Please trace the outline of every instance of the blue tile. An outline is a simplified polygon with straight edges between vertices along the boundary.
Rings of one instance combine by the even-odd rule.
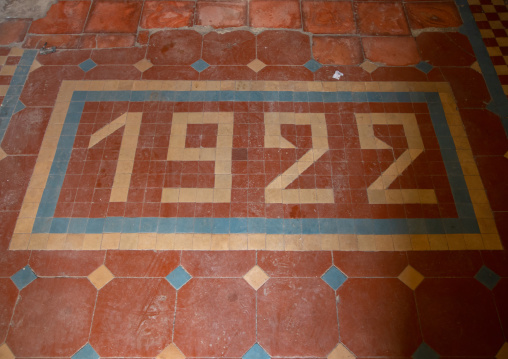
[[[308,92],[308,98],[309,102],[323,102],[323,94],[320,92]]]
[[[316,234],[320,233],[319,230],[319,223],[318,219],[306,218],[304,218],[300,220],[301,224],[301,233],[304,234]]]
[[[360,234],[374,234],[373,222],[371,220],[365,219],[354,219],[355,232],[353,233]]]
[[[35,218],[35,219],[32,231],[34,233],[49,233],[52,221],[52,218],[46,217],[37,217],[39,218]]]
[[[166,278],[171,285],[177,290],[178,290],[184,285],[192,278],[184,268],[180,266],[179,266],[169,274]]]
[[[220,92],[218,91],[206,91],[205,94],[205,101],[212,102],[214,102],[219,101],[220,97]]]
[[[194,231],[194,218],[177,218],[175,232],[178,233],[193,233]]]
[[[176,218],[160,218],[159,220],[158,233],[175,233],[176,223]]]
[[[194,221],[194,233],[211,233],[213,225],[213,218],[195,218]]]
[[[197,72],[201,72],[209,67],[210,65],[203,60],[201,59],[191,65]]]
[[[409,234],[427,234],[426,221],[425,219],[417,218],[409,218],[408,220],[407,218],[408,230]]]
[[[427,62],[421,61],[423,62],[418,63],[415,67],[419,70],[427,74],[433,69],[433,66]]]
[[[69,218],[54,218],[51,225],[50,229],[50,233],[67,233],[69,224]]]
[[[86,233],[93,234],[103,233],[103,231],[105,220],[104,218],[90,218],[87,223],[86,232]]]
[[[87,344],[72,356],[71,359],[98,359],[100,358],[96,351],[93,348],[88,342]]]
[[[266,233],[269,234],[283,234],[284,232],[283,223],[284,219],[271,218],[267,218],[265,222]]]
[[[422,343],[418,348],[412,355],[413,359],[439,359],[440,357],[436,352],[425,343]]]
[[[235,91],[235,101],[240,101],[245,102],[249,101],[249,92],[247,91]]]
[[[242,359],[270,359],[270,357],[266,351],[257,343],[256,343],[243,355]]]
[[[294,92],[293,95],[293,101],[296,102],[308,102],[308,96],[307,92]]]
[[[14,114],[20,111],[21,111],[27,107],[20,101],[18,101],[16,105],[14,110]]]
[[[123,226],[123,222],[124,218],[122,217],[109,217],[105,219],[105,220],[103,232],[106,233],[118,233],[122,232]]]
[[[89,59],[85,60],[85,61],[78,65],[84,72],[88,72],[89,71],[98,65],[91,59]]]
[[[147,91],[133,91],[131,92],[130,101],[133,102],[143,102],[146,100],[147,96]]]
[[[234,101],[235,99],[235,91],[221,91],[220,94],[220,101]]]
[[[52,217],[54,214],[56,207],[57,203],[56,201],[46,202],[42,202],[41,200],[37,213],[37,217]]]
[[[251,233],[265,233],[265,228],[266,222],[265,218],[248,218],[248,232]]]
[[[247,233],[248,231],[248,219],[246,218],[230,218],[230,233]]]
[[[284,219],[283,226],[284,234],[301,234],[302,232],[301,221],[298,219]]]
[[[293,92],[287,91],[283,91],[279,92],[279,101],[282,102],[292,102],[293,100]]]
[[[229,218],[214,218],[213,223],[212,229],[212,233],[221,234],[225,234],[230,233],[230,223]]]
[[[347,218],[345,219],[338,219],[336,220],[337,232],[335,233],[342,234],[354,234],[355,232],[355,221],[356,220]]]
[[[38,278],[37,277],[34,273],[29,265],[28,265],[21,269],[13,275],[11,276],[11,280],[12,280],[19,290],[21,290],[27,286],[33,281]]]
[[[259,102],[264,101],[264,99],[263,92],[259,91],[250,91],[249,101],[252,102]]]
[[[339,270],[336,266],[332,266],[327,272],[325,272],[321,278],[333,289],[336,290],[347,280],[347,276]]]
[[[483,265],[477,273],[476,272],[475,279],[476,279],[481,283],[491,290],[496,286],[500,279],[500,276],[490,269],[484,265]]]
[[[192,101],[200,101],[200,102],[204,100],[205,96],[205,92],[203,91],[191,91],[190,93],[189,100]]]
[[[318,222],[319,224],[319,232],[323,234],[333,234],[337,233],[337,221],[336,219],[328,218],[320,218]]]
[[[86,101],[88,92],[86,91],[74,91],[71,100],[71,102]]]
[[[126,217],[123,221],[123,227],[122,232],[127,233],[137,233],[139,232],[140,224],[140,218],[130,218]]]
[[[88,218],[71,218],[70,221],[68,229],[68,233],[74,233],[76,234],[85,233],[88,221]]]
[[[159,218],[141,218],[140,225],[140,232],[147,233],[155,233],[157,232],[158,222]]]
[[[308,61],[304,66],[305,67],[312,72],[315,72],[321,68],[322,66],[320,63],[312,59]]]

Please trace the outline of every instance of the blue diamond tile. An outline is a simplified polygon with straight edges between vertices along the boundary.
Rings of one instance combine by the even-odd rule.
[[[320,63],[312,59],[305,64],[304,65],[307,69],[313,72],[314,72],[320,69],[322,66]]]
[[[270,359],[270,357],[267,353],[260,345],[256,343],[246,352],[242,358],[243,359]]]
[[[179,266],[169,274],[166,278],[171,285],[176,289],[178,290],[189,281],[192,277],[187,273],[183,267]]]
[[[14,110],[14,113],[16,113],[26,108],[26,106],[20,101],[19,100]]]
[[[486,266],[482,266],[475,276],[476,279],[481,283],[491,290],[495,287],[500,279],[500,276],[487,267]]]
[[[210,65],[203,60],[201,59],[191,65],[196,71],[201,72],[209,67]]]
[[[428,73],[433,69],[433,66],[426,62],[422,61],[415,66],[415,67],[421,71],[427,74]]]
[[[347,276],[343,273],[336,267],[332,266],[321,278],[331,287],[335,290],[336,290],[347,280]]]
[[[11,279],[18,288],[20,290],[21,290],[27,286],[33,281],[38,278],[37,277],[29,266],[27,265],[12,276],[11,275]]]
[[[87,343],[87,344],[72,356],[71,359],[99,359],[100,357],[90,344]]]
[[[412,357],[415,359],[439,359],[440,357],[436,352],[425,343],[422,343],[414,353]]]
[[[93,61],[94,60],[88,59],[85,61],[78,65],[84,72],[88,72],[89,71],[98,65]]]

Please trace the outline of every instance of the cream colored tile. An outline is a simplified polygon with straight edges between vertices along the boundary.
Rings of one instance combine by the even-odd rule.
[[[15,357],[14,355],[6,343],[0,345],[0,358],[5,359],[15,359]]]
[[[137,249],[138,243],[138,234],[136,233],[122,233],[120,236],[120,240],[119,247],[117,248],[124,250],[132,250]]]
[[[156,233],[140,233],[138,237],[138,244],[137,249],[142,250],[151,250],[156,249],[157,235]]]
[[[28,248],[30,240],[30,234],[26,233],[27,234],[16,234],[16,233],[12,235],[11,241],[9,246],[9,250],[25,250]]]
[[[185,356],[180,350],[174,343],[172,343],[162,351],[161,352],[156,358],[159,359],[185,359]]]
[[[412,250],[412,246],[410,236],[408,235],[392,235],[393,244],[394,246],[394,250],[399,251],[407,251]]]
[[[424,276],[411,266],[409,264],[402,272],[398,277],[399,281],[400,280],[410,288],[410,289],[415,290],[420,284],[424,279]]]
[[[171,233],[167,233],[169,234],[157,234],[157,238],[156,249],[159,250],[173,250],[174,248],[174,244],[175,234]]]
[[[243,277],[247,283],[257,291],[269,278],[269,276],[257,265],[256,265],[250,270]]]
[[[101,249],[105,250],[110,249],[118,249],[120,244],[121,237],[121,233],[104,233],[103,236],[101,244]]]
[[[413,250],[429,250],[430,248],[428,237],[427,235],[412,235],[410,236]]]
[[[485,249],[482,237],[482,235],[478,234],[464,234],[464,239],[465,245],[467,250],[481,250]]]
[[[212,234],[211,239],[211,250],[229,250],[229,235],[227,234]]]
[[[319,251],[322,249],[321,246],[321,235],[302,235],[302,249],[306,251]]]
[[[501,243],[499,235],[495,234],[482,234],[482,237],[485,249],[490,250],[502,250],[503,248],[502,244]]]
[[[448,239],[447,241],[446,235],[438,234],[436,235],[428,235],[429,245],[431,250],[449,250],[448,243]]]
[[[359,235],[357,236],[358,242],[358,250],[363,251],[376,251],[376,246],[375,235]]]
[[[267,234],[266,237],[266,250],[279,251],[283,251],[284,249],[284,236],[282,235]]]
[[[100,250],[102,242],[103,234],[85,234],[82,249],[85,250]]]
[[[174,249],[177,250],[192,250],[193,246],[193,234],[181,233],[176,233],[174,239]]]
[[[248,239],[248,249],[251,250],[264,250],[266,247],[266,238],[264,233],[252,233],[254,234],[249,234],[247,235]]]
[[[28,248],[28,249],[35,250],[44,250],[46,249],[49,237],[49,234],[45,233],[47,234],[32,234],[30,238],[30,242]]]
[[[355,359],[356,357],[353,353],[349,351],[349,350],[344,344],[340,343],[328,354],[327,359]]]
[[[102,288],[113,279],[114,279],[114,275],[111,272],[105,265],[101,265],[88,276],[88,278],[93,285],[99,290]]]
[[[287,251],[302,251],[303,249],[303,240],[301,236],[302,235],[284,235],[285,249]]]
[[[446,234],[447,242],[448,242],[448,246],[450,250],[465,250],[467,249],[463,234]]]
[[[326,234],[321,236],[321,246],[322,250],[328,250],[335,251],[340,250],[340,242],[339,235],[337,234]]]
[[[193,249],[196,250],[210,250],[211,248],[211,234],[207,233],[195,233],[193,237]]]
[[[345,251],[354,251],[359,250],[358,242],[358,238],[356,235],[348,234],[341,234],[339,236],[340,250]]]

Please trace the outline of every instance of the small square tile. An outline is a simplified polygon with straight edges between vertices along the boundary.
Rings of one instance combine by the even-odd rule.
[[[96,67],[97,65],[92,59],[88,59],[78,65],[84,72],[87,72]]]
[[[146,59],[143,59],[132,66],[136,67],[140,72],[144,72],[152,67],[153,67],[153,65],[150,61]]]
[[[433,66],[427,62],[422,61],[415,65],[415,67],[426,74],[428,74],[433,68]]]
[[[97,359],[101,358],[99,356],[92,346],[88,343],[83,347],[70,358],[73,359]]]
[[[243,359],[270,359],[270,357],[266,351],[257,343],[256,343],[246,352],[242,358]]]
[[[88,276],[88,278],[93,285],[99,290],[102,288],[114,278],[114,276],[105,265],[101,265]]]
[[[408,265],[401,273],[398,278],[400,280],[410,288],[413,290],[415,290],[423,280],[424,276],[413,268],[413,267]]]
[[[166,278],[171,285],[177,290],[178,290],[184,285],[192,278],[188,273],[183,267],[179,266],[169,274]]]
[[[333,289],[336,290],[347,280],[347,276],[343,273],[337,268],[337,267],[333,266],[326,272],[325,272],[321,278]]]
[[[30,267],[30,266],[27,265],[12,276],[11,275],[11,279],[18,288],[20,290],[21,290],[27,286],[33,281],[38,278],[37,277]]]
[[[321,68],[322,66],[320,63],[312,59],[310,60],[304,64],[304,68],[305,67],[312,72],[315,72]]]
[[[484,265],[480,269],[476,274],[474,278],[491,290],[495,287],[500,279],[500,276],[490,269]]]
[[[201,59],[191,65],[191,67],[195,69],[196,71],[201,72],[208,68],[210,65],[203,60]]]
[[[257,265],[255,265],[251,270],[245,274],[243,278],[257,291],[269,278],[269,276]]]

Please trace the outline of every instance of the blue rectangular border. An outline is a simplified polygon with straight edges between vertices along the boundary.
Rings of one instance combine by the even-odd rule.
[[[183,233],[215,233],[219,234],[238,233],[298,234],[429,234],[480,233],[476,217],[439,95],[435,92],[328,92],[265,91],[74,91],[58,143],[56,153],[37,213],[32,233]],[[169,101],[179,102],[254,101],[347,103],[371,102],[376,103],[394,102],[403,103],[426,103],[441,151],[459,218],[361,219],[338,218],[300,219],[241,218],[136,218],[118,217],[96,218],[53,218],[57,203],[69,162],[74,141],[84,107],[86,101],[128,101],[133,102],[156,101],[164,102]]]

